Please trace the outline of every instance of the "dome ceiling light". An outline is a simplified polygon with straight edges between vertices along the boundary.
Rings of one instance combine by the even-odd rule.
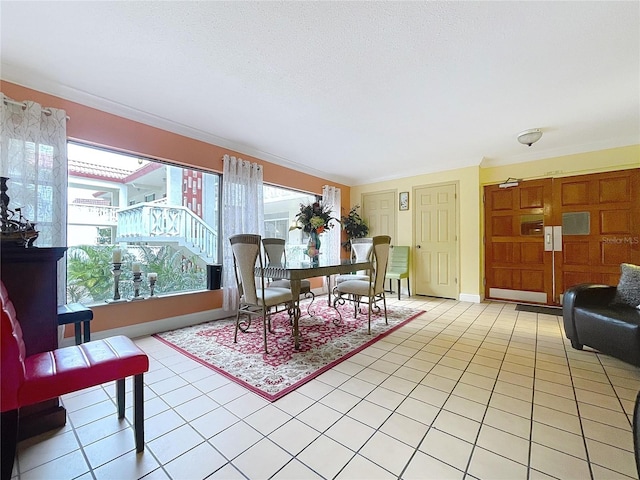
[[[517,137],[518,141],[523,144],[530,146],[541,138],[543,132],[539,129],[529,129],[519,133]]]

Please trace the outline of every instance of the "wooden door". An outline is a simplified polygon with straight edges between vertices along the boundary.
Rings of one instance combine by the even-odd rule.
[[[552,183],[551,179],[521,182],[516,186],[501,189],[498,185],[487,186],[484,190],[485,214],[485,297],[536,303],[548,303],[553,297],[552,258],[553,251],[545,251],[544,226],[551,224],[551,211]]]
[[[389,235],[394,243],[396,232],[396,213],[397,207],[396,202],[397,192],[393,190],[387,191],[363,194],[362,201],[362,216],[369,227],[369,237],[380,235]]]
[[[621,263],[640,264],[640,168],[620,171],[522,182],[515,187],[501,189],[497,185],[485,187],[485,297],[534,303],[561,304],[564,291],[578,283],[601,283],[615,286],[619,280]]]
[[[414,192],[414,241],[415,247],[412,257],[414,261],[415,294],[457,299],[459,294],[458,273],[458,262],[456,190],[456,184],[442,185],[416,188]]]
[[[629,263],[640,264],[640,169],[627,170],[554,179],[553,202],[553,224],[562,226],[562,250],[555,252],[555,261],[556,303],[560,302],[562,293],[571,286],[581,283],[601,283],[615,286],[619,280],[621,263]]]

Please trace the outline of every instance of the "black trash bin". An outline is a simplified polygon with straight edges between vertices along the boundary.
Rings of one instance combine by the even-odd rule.
[[[222,272],[222,265],[218,264],[212,265],[207,265],[207,289],[212,290],[217,290],[221,288]]]

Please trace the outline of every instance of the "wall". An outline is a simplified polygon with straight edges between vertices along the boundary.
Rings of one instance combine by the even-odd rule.
[[[414,188],[428,185],[458,182],[459,201],[460,243],[459,249],[460,281],[460,300],[479,301],[484,297],[484,289],[482,281],[484,274],[484,248],[482,240],[484,234],[482,193],[485,185],[503,182],[510,177],[526,180],[537,178],[569,176],[633,168],[640,168],[640,145],[629,146],[565,156],[548,158],[534,161],[495,167],[472,167],[381,182],[351,188],[351,205],[362,204],[362,194],[387,190],[406,191],[412,192]],[[398,228],[394,242],[399,245],[413,245],[413,199],[410,197],[410,210],[397,212]]]
[[[480,196],[479,167],[475,166],[465,168],[423,175],[359,186],[351,187],[351,205],[362,204],[362,194],[387,190],[410,191],[409,211],[397,211],[397,231],[392,242],[397,245],[413,245],[413,188],[436,184],[449,183],[457,183],[458,198],[459,237],[459,259],[460,299],[480,302],[480,258],[479,249],[481,240],[479,225],[479,200]]]
[[[640,144],[623,147],[551,158],[509,165],[490,167],[480,169],[480,179],[482,185],[501,183],[510,177],[525,180],[570,176],[640,167]]]
[[[258,162],[264,166],[264,182],[320,195],[324,184],[332,184],[342,189],[342,211],[349,212],[350,187],[267,162],[261,159],[153,127],[76,103],[71,101],[4,81],[0,81],[0,90],[8,97],[17,101],[35,101],[46,107],[65,109],[70,119],[67,125],[67,135],[71,140],[128,153],[142,155],[183,165],[221,173],[223,169],[222,158],[224,154],[239,156],[246,160]],[[221,291],[207,291],[142,302],[97,306],[93,307],[94,314],[91,329],[96,332],[119,328],[123,326],[194,314],[206,310],[219,309],[222,304]],[[321,285],[319,278],[314,284]]]

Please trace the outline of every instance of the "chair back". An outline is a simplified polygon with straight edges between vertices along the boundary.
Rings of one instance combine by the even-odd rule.
[[[351,239],[351,257],[352,261],[358,262],[365,261],[370,261],[372,257],[373,247],[373,239],[369,237],[362,238],[357,238]],[[368,274],[368,270],[362,270],[355,273],[359,274]]]
[[[389,265],[386,273],[393,273],[400,276],[399,278],[403,278],[409,274],[409,264],[410,248],[407,246],[396,246],[391,249],[390,256]]]
[[[235,274],[241,302],[256,305],[258,302],[255,269],[256,265],[259,261],[260,270],[263,268],[262,259],[260,252],[261,236],[257,234],[238,234],[230,237],[229,240],[232,248]]]
[[[266,256],[266,264],[270,266],[275,266],[279,267],[283,266],[283,262],[286,262],[285,243],[285,239],[275,238],[263,238],[262,241]]]
[[[388,264],[391,236],[384,235],[373,237],[373,260],[375,271],[374,276],[371,280],[373,288],[373,292],[376,296],[384,291],[384,282]]]
[[[18,397],[18,392],[25,379],[25,365],[26,351],[21,328],[16,315],[15,309],[9,298],[5,285],[0,281],[1,316],[0,331],[0,363],[2,370],[0,377],[0,411],[3,412],[19,408]]]
[[[357,238],[351,239],[351,259],[357,262],[370,260],[371,258],[373,247],[373,239],[365,237],[366,238]]]
[[[285,241],[286,240],[278,238],[263,238],[262,242],[265,253],[265,266],[282,267],[285,262],[286,264]],[[272,280],[280,280],[280,278],[272,278]]]

